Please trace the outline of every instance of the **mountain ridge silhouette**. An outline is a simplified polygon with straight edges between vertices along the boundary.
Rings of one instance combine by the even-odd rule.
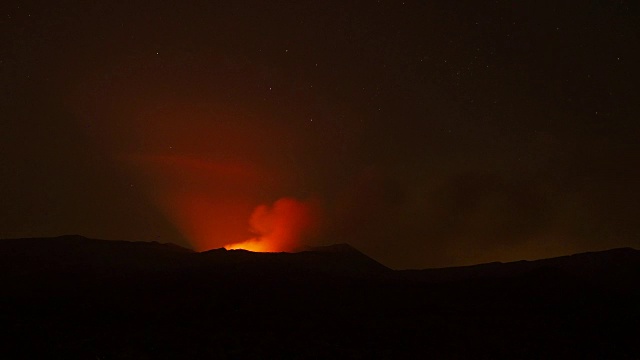
[[[412,358],[640,358],[639,332],[640,312],[640,261],[637,249],[616,249],[541,260],[481,264],[467,267],[414,270],[391,270],[348,245],[328,246],[295,253],[255,253],[244,250],[215,249],[200,253],[170,244],[87,239],[78,235],[53,238],[13,239],[0,240],[0,303],[3,307],[0,318],[5,330],[3,354],[7,358],[59,358],[146,359],[224,358],[231,359],[280,358],[297,359]]]
[[[349,244],[335,244],[324,246],[304,246],[292,252],[263,253],[239,249],[229,250],[222,248],[198,252],[170,243],[93,239],[77,235],[64,235],[55,237],[37,238],[0,239],[0,268],[9,271],[11,266],[46,264],[50,267],[61,266],[87,266],[93,268],[101,266],[148,268],[170,270],[180,266],[191,267],[196,266],[240,264],[258,266],[281,266],[304,268],[336,274],[381,275],[393,276],[417,281],[436,282],[459,281],[469,279],[491,277],[501,278],[514,277],[542,268],[555,268],[578,275],[596,276],[598,271],[607,272],[624,271],[640,262],[640,251],[629,247],[587,252],[542,259],[484,263],[466,266],[402,270],[393,270],[364,254]]]

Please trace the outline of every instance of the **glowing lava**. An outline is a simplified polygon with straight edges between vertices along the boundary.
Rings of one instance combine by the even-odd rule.
[[[254,252],[278,252],[280,251],[267,241],[263,241],[255,239],[251,239],[246,241],[224,246],[228,250],[238,250],[238,249],[251,251]]]
[[[271,252],[290,251],[300,246],[301,240],[312,235],[319,229],[319,207],[316,201],[301,201],[291,198],[280,198],[272,206],[262,205],[255,208],[249,220],[251,231],[256,236],[245,241],[226,245],[226,249],[242,249],[259,252]]]

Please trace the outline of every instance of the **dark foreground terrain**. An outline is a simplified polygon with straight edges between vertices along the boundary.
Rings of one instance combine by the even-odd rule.
[[[632,249],[619,249],[530,262],[496,263],[457,268],[394,272],[344,244],[297,253],[268,254],[220,250],[198,253],[168,244],[94,240],[72,235],[56,238],[0,240],[2,358],[63,359],[325,359],[528,358],[545,359],[549,358],[640,359],[640,252]]]

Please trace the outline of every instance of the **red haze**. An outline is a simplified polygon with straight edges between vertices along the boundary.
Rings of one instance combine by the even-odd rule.
[[[250,230],[255,236],[243,242],[230,244],[224,247],[228,249],[244,249],[252,251],[269,252],[290,251],[301,246],[301,241],[317,232],[320,224],[319,207],[317,201],[301,201],[291,198],[280,198],[272,206],[262,205],[255,208],[249,219]]]
[[[244,108],[239,110],[227,105],[217,105],[199,101],[167,99],[167,104],[162,106],[154,103],[138,105],[129,117],[134,120],[125,127],[127,131],[123,133],[104,131],[114,135],[104,143],[123,152],[117,160],[125,162],[132,191],[142,191],[193,248],[200,251],[223,247],[244,247],[264,251],[291,250],[301,238],[310,235],[317,223],[317,206],[309,202],[286,198],[269,205],[254,209],[257,204],[265,204],[280,195],[290,193],[300,181],[297,154],[304,150],[305,139],[279,121],[272,120],[269,114],[260,116]]]
[[[236,161],[232,162],[215,161],[184,155],[130,155],[127,160],[143,175],[141,179],[150,184],[146,187],[151,198],[171,222],[175,225],[196,251],[203,251],[224,246],[229,249],[244,249],[252,251],[268,252],[290,251],[301,246],[301,241],[317,233],[320,223],[320,206],[317,200],[299,200],[287,197],[279,199],[271,205],[260,205],[251,210],[255,203],[256,190],[278,177],[266,170],[247,162]]]
[[[134,154],[127,157],[127,162],[138,176],[139,182],[150,199],[179,231],[197,252],[222,247],[226,244],[242,241],[250,235],[247,229],[247,219],[256,203],[256,194],[262,184],[268,184],[269,179],[276,178],[270,172],[250,162],[244,161],[224,161],[186,155],[170,154]]]

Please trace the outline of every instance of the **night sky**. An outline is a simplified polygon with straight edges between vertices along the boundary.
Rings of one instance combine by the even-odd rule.
[[[636,3],[622,0],[580,1],[464,1],[150,1],[77,1],[11,2],[0,6],[0,239],[77,234],[95,238],[171,242],[201,251],[240,243],[250,238],[255,250],[292,250],[301,246],[347,242],[390,268],[420,268],[548,257],[625,246],[640,248],[640,88],[640,12]]]

